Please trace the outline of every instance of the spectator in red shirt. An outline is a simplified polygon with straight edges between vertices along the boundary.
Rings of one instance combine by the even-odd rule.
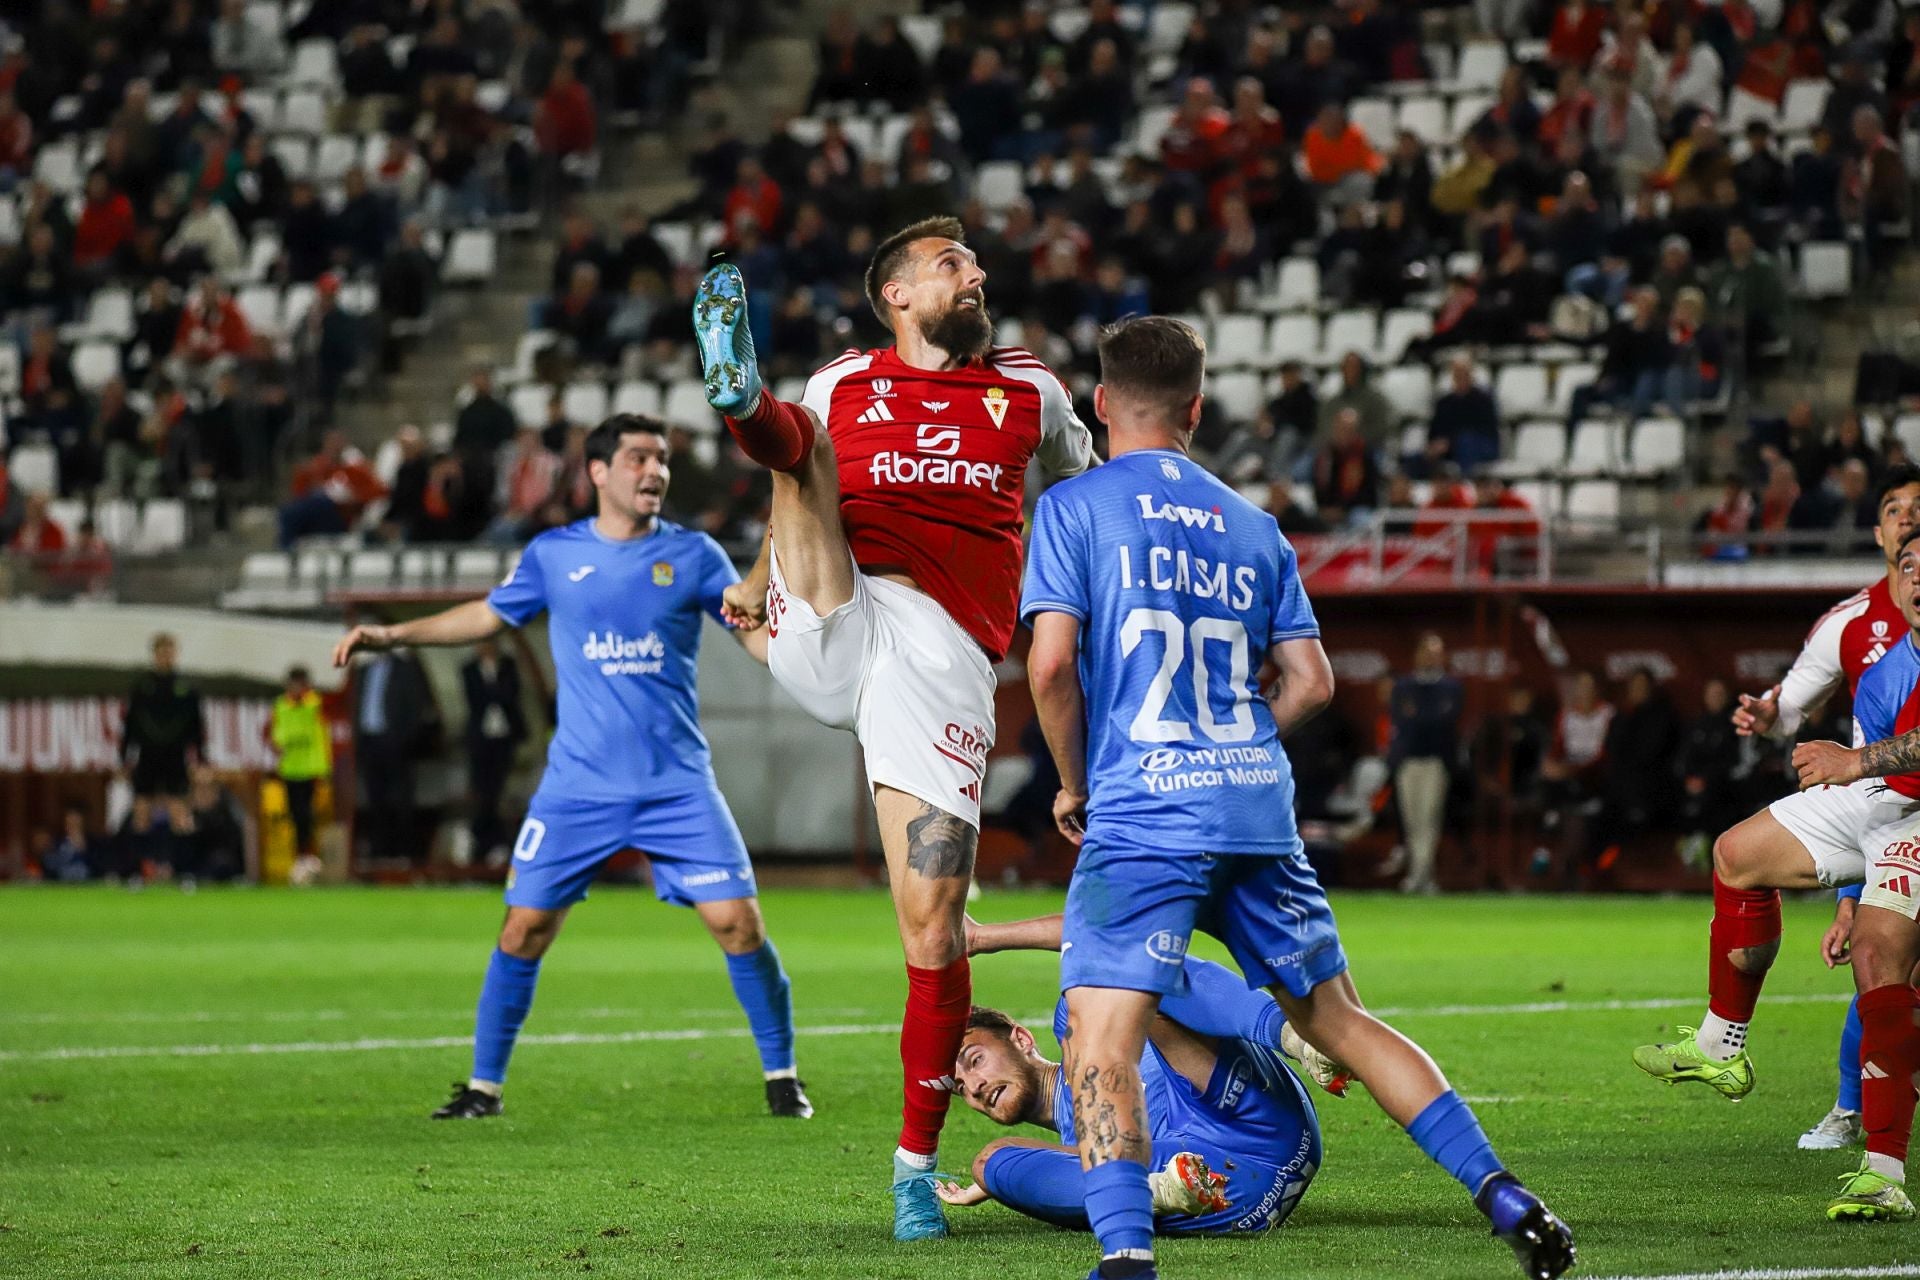
[[[114,255],[135,230],[135,214],[129,198],[123,193],[112,189],[107,174],[97,167],[88,175],[85,200],[74,230],[72,252],[75,267],[84,274],[93,275],[104,273]]]
[[[1219,164],[1228,146],[1228,134],[1232,126],[1232,117],[1218,104],[1212,82],[1204,77],[1194,77],[1187,82],[1182,102],[1160,140],[1162,161],[1168,171],[1206,177]]]
[[[1600,48],[1609,18],[1605,7],[1582,0],[1564,0],[1555,11],[1548,38],[1548,61],[1556,67],[1574,66],[1583,70],[1587,68]]]
[[[761,230],[768,235],[776,235],[779,227],[783,200],[781,189],[765,171],[757,158],[749,156],[741,160],[736,170],[736,182],[726,198],[723,215],[729,246],[739,237],[741,215],[750,215]]]
[[[243,357],[253,346],[253,337],[246,318],[224,286],[213,276],[202,279],[187,307],[183,310],[175,339],[173,356],[190,373],[204,370],[217,361],[226,362]]]
[[[24,520],[8,544],[11,551],[28,559],[29,563],[45,568],[64,551],[67,545],[67,537],[60,525],[49,516],[47,495],[35,493],[26,496]]]
[[[30,118],[19,109],[11,91],[0,95],[0,176],[23,180],[32,169],[33,127]]]
[[[1569,65],[1561,68],[1555,98],[1540,120],[1537,136],[1543,148],[1549,150],[1556,149],[1564,136],[1572,134],[1584,145],[1591,125],[1595,108],[1595,99],[1586,82],[1585,73],[1577,66]]]
[[[319,452],[296,470],[291,481],[292,499],[279,509],[279,545],[286,549],[307,535],[345,533],[371,503],[387,495],[388,490],[358,452],[349,448],[344,433],[334,428],[325,434]]]
[[[1235,82],[1230,130],[1223,140],[1222,150],[1237,166],[1242,177],[1251,180],[1258,172],[1258,159],[1262,154],[1280,152],[1285,140],[1284,124],[1278,110],[1268,104],[1265,89],[1260,80],[1251,76],[1243,76]]]
[[[1372,180],[1385,166],[1384,160],[1357,125],[1349,120],[1342,105],[1330,102],[1321,108],[1319,115],[1303,136],[1301,155],[1307,176],[1326,191],[1333,204],[1342,205],[1365,199],[1371,194]]]
[[[562,157],[582,154],[593,150],[596,140],[596,111],[585,85],[581,83],[571,62],[562,61],[555,69],[546,91],[534,111],[534,127],[542,152],[551,157]]]

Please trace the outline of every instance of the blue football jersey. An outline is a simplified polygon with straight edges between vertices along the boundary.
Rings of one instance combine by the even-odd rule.
[[[1302,851],[1293,811],[1293,779],[1271,713],[1255,684],[1266,652],[1281,641],[1319,636],[1318,625],[1298,577],[1295,554],[1272,518],[1181,453],[1143,449],[1050,488],[1036,506],[1021,613],[1024,620],[1046,611],[1071,614],[1082,622],[1078,665],[1087,703],[1088,835],[1200,853],[1295,855]]]
[[[699,726],[696,675],[703,614],[719,618],[723,590],[739,576],[718,543],[705,534],[659,520],[653,534],[628,541],[607,540],[588,519],[538,535],[528,544],[514,573],[488,596],[489,606],[505,621],[518,627],[545,609],[549,615],[549,642],[558,682],[558,722],[541,788],[574,799],[630,800],[686,790],[691,779],[710,775],[710,749]]]
[[[1220,1040],[1215,1068],[1204,1090],[1177,1072],[1149,1040],[1139,1065],[1151,1136],[1158,1142],[1174,1135],[1207,1140],[1225,1148],[1283,1164],[1317,1129],[1317,1117],[1304,1087],[1280,1057],[1264,1046],[1237,1039]],[[1066,1145],[1076,1145],[1076,1120],[1069,1082],[1064,1071],[1057,1078],[1053,1102],[1054,1126]],[[1054,1035],[1063,1045],[1067,1022],[1065,997],[1055,1006]]]

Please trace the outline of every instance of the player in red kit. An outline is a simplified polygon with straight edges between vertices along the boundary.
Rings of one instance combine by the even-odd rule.
[[[728,598],[743,619],[767,614],[770,667],[777,681],[817,720],[857,734],[873,794],[909,974],[901,1045],[904,1082],[903,1124],[894,1163],[895,1237],[902,1240],[942,1237],[948,1232],[932,1174],[971,1000],[963,921],[979,825],[980,786],[994,732],[994,667],[1011,645],[1021,579],[1024,475],[1034,457],[1058,475],[1078,474],[1093,462],[1091,438],[1057,377],[1024,349],[994,347],[982,272],[953,218],[933,218],[906,227],[877,246],[866,276],[867,299],[896,340],[891,348],[846,352],[813,375],[798,406],[763,391],[747,322],[744,283],[734,266],[715,267],[702,282],[693,311],[709,399],[748,455],[775,471],[771,528],[759,562]]]
[[[1643,1045],[1633,1052],[1636,1066],[1669,1084],[1693,1079],[1734,1100],[1752,1090],[1755,1072],[1745,1049],[1748,1027],[1781,938],[1780,889],[1837,888],[1861,883],[1877,837],[1920,816],[1920,802],[1871,778],[1836,786],[1814,786],[1775,802],[1722,834],[1714,845],[1714,914],[1710,931],[1708,1010],[1698,1030],[1683,1027],[1674,1043]],[[1851,695],[1865,672],[1906,637],[1908,626],[1898,603],[1900,546],[1920,522],[1920,470],[1903,466],[1890,472],[1880,489],[1875,537],[1888,563],[1885,576],[1828,611],[1815,625],[1782,683],[1761,696],[1742,695],[1733,719],[1740,734],[1790,738],[1844,681]],[[1842,1048],[1842,1086],[1835,1110],[1801,1138],[1802,1147],[1831,1149],[1859,1139],[1858,1081],[1847,1080],[1855,1024],[1852,1014]],[[1845,954],[1844,932],[1854,906],[1843,899],[1838,922],[1821,946],[1831,965]]]

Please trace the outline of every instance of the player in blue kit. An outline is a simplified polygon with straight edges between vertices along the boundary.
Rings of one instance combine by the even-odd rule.
[[[1138,1064],[1161,997],[1187,991],[1186,948],[1196,926],[1223,940],[1251,984],[1268,987],[1300,1037],[1352,1071],[1426,1153],[1460,1181],[1532,1278],[1550,1280],[1574,1264],[1574,1245],[1565,1225],[1500,1164],[1473,1114],[1421,1048],[1365,1011],[1350,979],[1331,911],[1304,854],[1292,812],[1293,781],[1280,739],[1329,703],[1334,679],[1290,549],[1272,518],[1193,462],[1187,452],[1200,415],[1205,346],[1190,327],[1166,317],[1126,320],[1102,333],[1096,411],[1110,429],[1110,463],[1050,488],[1037,503],[1021,614],[1034,628],[1028,668],[1037,713],[1062,779],[1055,820],[1082,851],[1067,894],[1061,974],[1069,1021],[1062,1043],[1075,1113],[1087,1215],[1101,1246],[1101,1280],[1155,1277],[1149,1166],[1153,1146]],[[1279,683],[1267,699],[1255,687],[1264,658],[1278,667]]]
[[[1152,1143],[1151,1185],[1157,1233],[1195,1235],[1262,1232],[1288,1218],[1323,1161],[1315,1109],[1282,1056],[1302,1055],[1317,1072],[1330,1067],[1291,1033],[1275,1001],[1224,967],[1191,957],[1184,964],[1188,992],[1163,999],[1140,1062]],[[994,1199],[1022,1213],[1065,1227],[1088,1230],[1071,1092],[1061,1067],[1041,1056],[1031,1033],[999,1011],[975,1007],[954,1074],[957,1092],[970,1107],[1001,1125],[1032,1124],[1055,1131],[1065,1144],[1007,1137],[988,1144],[973,1161],[974,1186],[942,1185],[940,1194],[949,1205],[969,1205]],[[969,955],[1016,949],[1060,949],[1061,916],[997,924],[968,923]],[[1054,1035],[1063,1037],[1067,1017],[1064,1000],[1055,1008]]]
[[[666,428],[652,419],[618,414],[593,429],[585,443],[589,475],[599,498],[596,516],[539,535],[528,544],[513,574],[486,598],[400,625],[355,627],[337,644],[333,660],[343,667],[356,651],[411,645],[465,645],[548,612],[550,645],[559,687],[557,727],[542,780],[515,843],[506,891],[507,913],[484,980],[477,1011],[472,1073],[434,1118],[475,1118],[499,1114],[509,1056],[534,995],[541,959],[607,859],[626,847],[648,854],[659,899],[694,909],[726,955],[728,971],[760,1052],[768,1104],[774,1114],[807,1119],[813,1110],[796,1075],[789,980],[762,923],[748,851],[713,777],[709,748],[698,722],[696,671],[704,614],[733,627],[746,619],[724,596],[739,576],[712,538],[659,519],[670,476]],[[763,664],[767,639],[760,630],[733,630],[735,638]]]

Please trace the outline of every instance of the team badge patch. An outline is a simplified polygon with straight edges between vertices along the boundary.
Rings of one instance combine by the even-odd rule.
[[[1001,427],[1008,410],[1009,404],[1004,391],[1001,387],[996,386],[990,388],[981,400],[997,429]]]
[[[667,587],[672,585],[674,580],[674,566],[668,562],[655,562],[652,567],[652,578],[653,584],[659,587]]]

